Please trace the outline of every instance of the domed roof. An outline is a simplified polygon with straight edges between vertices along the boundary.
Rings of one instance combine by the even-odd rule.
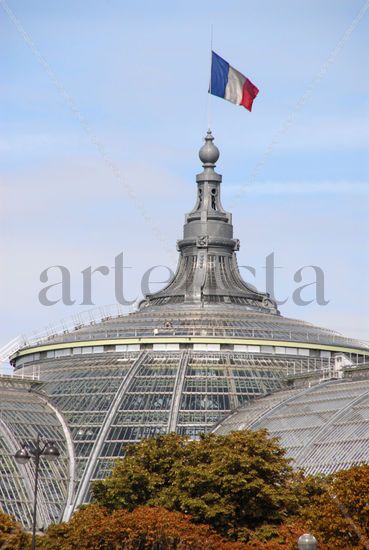
[[[272,436],[278,437],[295,467],[304,469],[308,473],[330,473],[363,462],[369,463],[369,365],[366,365],[365,379],[353,380],[331,380],[308,388],[277,392],[272,395],[260,398],[232,413],[213,430],[218,434],[225,434],[237,430],[266,428]],[[364,371],[364,366],[359,370]]]
[[[125,316],[119,315],[85,326],[76,326],[74,331],[47,337],[47,341],[57,343],[98,339],[168,337],[199,337],[233,339],[253,339],[269,341],[281,341],[342,346],[355,349],[369,350],[369,346],[351,338],[346,338],[334,331],[316,326],[306,322],[281,316],[276,304],[269,294],[258,291],[243,280],[238,268],[236,254],[240,245],[239,240],[233,237],[232,215],[224,210],[221,203],[221,186],[222,176],[214,171],[215,163],[219,157],[219,149],[213,144],[214,137],[209,129],[199,153],[204,169],[196,178],[198,184],[196,203],[192,211],[186,215],[182,239],[177,244],[179,255],[177,271],[166,287],[153,294],[146,295],[139,305],[139,310]]]
[[[4,376],[0,379],[1,392],[0,407],[0,452],[1,458],[0,481],[0,498],[1,508],[10,514],[14,515],[29,530],[32,526],[33,486],[32,478],[33,474],[33,463],[24,466],[16,463],[13,455],[24,445],[25,441],[32,443],[39,436],[43,441],[51,440],[55,442],[60,453],[60,457],[55,461],[40,460],[39,493],[38,497],[37,522],[39,527],[47,527],[50,523],[61,521],[72,495],[74,480],[74,459],[72,442],[68,428],[61,414],[44,394],[35,392],[37,384],[31,378],[25,377],[21,379]]]
[[[213,169],[220,153],[213,143],[213,136],[208,132],[205,145],[200,152],[204,170],[196,177],[198,187],[195,207],[186,215],[183,237],[178,243],[179,259],[176,274],[165,288],[144,298],[136,311],[128,315],[104,313],[98,321],[92,317],[84,324],[77,315],[74,326],[26,341],[10,358],[17,374],[22,376],[36,373],[40,380],[30,391],[43,392],[70,430],[75,468],[73,494],[68,513],[90,499],[90,483],[109,474],[117,457],[122,455],[126,446],[147,437],[174,431],[192,437],[211,430],[216,424],[241,406],[261,395],[271,394],[270,399],[280,400],[284,394],[277,393],[295,383],[312,382],[341,372],[369,356],[369,346],[330,330],[281,316],[275,302],[267,293],[259,292],[242,280],[235,257],[240,243],[233,235],[232,215],[223,209],[220,198],[221,176]]]
[[[107,339],[138,338],[183,337],[191,338],[196,337],[239,339],[255,339],[269,341],[282,341],[341,346],[369,351],[369,346],[355,339],[346,337],[335,331],[314,325],[307,322],[269,313],[264,313],[238,305],[218,304],[202,306],[198,304],[178,305],[170,304],[158,306],[148,306],[127,315],[114,316],[98,323],[88,324],[74,331],[49,337],[47,343],[57,343]]]

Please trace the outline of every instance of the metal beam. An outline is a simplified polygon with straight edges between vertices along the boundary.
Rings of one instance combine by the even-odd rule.
[[[50,398],[43,393],[38,391],[32,391],[32,393],[36,393],[38,397],[46,403],[49,408],[53,410],[61,425],[65,436],[69,462],[69,475],[67,495],[67,500],[60,519],[62,521],[68,521],[72,513],[72,507],[76,481],[75,477],[76,469],[76,465],[74,447],[73,439],[69,428],[67,422],[62,413],[52,402]]]
[[[98,436],[94,444],[90,455],[88,458],[88,465],[84,473],[79,486],[71,512],[72,513],[74,509],[84,503],[84,500],[95,468],[106,436],[111,423],[118,409],[122,397],[127,390],[137,371],[139,369],[147,355],[144,351],[143,351],[133,363],[121,383],[115,395],[107,412]]]
[[[180,404],[183,388],[187,366],[188,365],[189,353],[184,351],[181,356],[178,369],[174,387],[173,392],[173,397],[170,411],[169,415],[168,428],[168,432],[172,432],[176,431],[176,427],[177,423]]]

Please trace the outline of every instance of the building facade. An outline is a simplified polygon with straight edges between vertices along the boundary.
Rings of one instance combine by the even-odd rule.
[[[145,297],[136,311],[128,315],[109,315],[97,322],[76,325],[73,329],[27,342],[10,356],[15,376],[0,380],[0,502],[3,509],[16,515],[26,526],[30,524],[30,504],[32,500],[32,465],[22,466],[14,464],[13,453],[24,441],[37,435],[57,440],[62,455],[56,463],[43,466],[40,486],[39,527],[68,518],[76,508],[89,500],[91,481],[108,476],[117,457],[122,456],[126,446],[145,438],[174,431],[192,438],[215,429],[226,432],[231,424],[228,419],[263,401],[282,398],[291,386],[293,392],[305,391],[304,385],[343,376],[345,370],[365,367],[369,352],[366,344],[305,322],[283,317],[270,295],[257,291],[243,281],[238,269],[236,255],[240,243],[233,235],[232,215],[223,209],[221,201],[221,177],[214,169],[220,153],[209,130],[199,154],[203,169],[198,175],[195,207],[186,217],[182,239],[177,243],[179,258],[177,271],[168,285],[157,293]],[[241,417],[237,417],[235,430],[244,423]]]

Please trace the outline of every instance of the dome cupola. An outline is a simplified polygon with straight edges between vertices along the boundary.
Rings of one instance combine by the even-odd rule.
[[[221,201],[221,188],[222,176],[215,171],[215,165],[220,155],[219,149],[214,143],[214,138],[209,128],[205,141],[198,154],[203,166],[203,171],[196,176],[197,186],[196,202],[193,210],[186,215],[182,239],[178,241],[177,246],[180,254],[177,271],[173,278],[165,288],[154,294],[146,296],[140,307],[170,304],[226,305],[233,306],[240,306],[260,312],[279,314],[276,304],[267,293],[258,292],[243,280],[238,268],[236,254],[241,243],[233,235],[232,214],[224,210]]]

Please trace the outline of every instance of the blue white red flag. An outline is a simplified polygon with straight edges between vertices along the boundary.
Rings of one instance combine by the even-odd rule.
[[[209,92],[214,95],[218,96],[238,105],[242,105],[251,112],[253,101],[260,90],[246,77],[234,68],[226,61],[212,50],[211,81]]]

